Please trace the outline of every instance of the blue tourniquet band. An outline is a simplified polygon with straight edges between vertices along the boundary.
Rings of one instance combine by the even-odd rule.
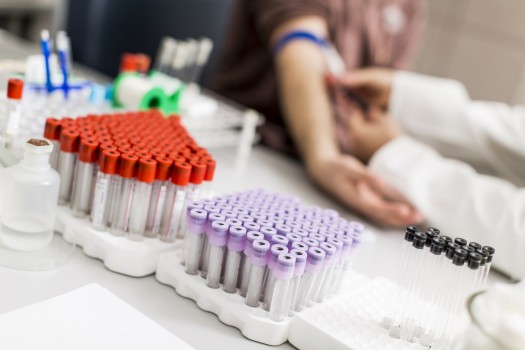
[[[284,35],[278,40],[274,46],[273,51],[273,55],[275,56],[290,42],[296,40],[306,40],[312,42],[321,47],[327,47],[328,43],[325,39],[306,31],[301,31],[293,31],[289,32]]]

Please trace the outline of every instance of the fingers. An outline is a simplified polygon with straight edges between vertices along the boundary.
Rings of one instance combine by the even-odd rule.
[[[403,202],[392,202],[385,199],[364,182],[360,182],[356,184],[357,196],[360,200],[356,203],[360,210],[373,220],[384,225],[399,227],[422,222],[422,215],[408,204]]]
[[[368,85],[374,82],[377,72],[373,69],[357,69],[359,70],[354,70],[343,75],[338,77],[338,82],[344,86],[350,88],[356,88]]]

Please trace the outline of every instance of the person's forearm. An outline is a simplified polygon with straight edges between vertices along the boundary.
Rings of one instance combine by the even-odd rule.
[[[370,169],[395,187],[417,208],[421,211],[431,224],[441,229],[444,235],[458,236],[487,245],[493,245],[496,249],[495,266],[516,277],[525,277],[525,188],[517,188],[510,183],[498,178],[477,174],[470,166],[462,162],[444,158],[431,148],[409,137],[403,137],[389,142],[376,153],[369,163]]]
[[[334,120],[329,98],[324,79],[325,71],[325,63],[319,47],[308,41],[293,41],[283,48],[278,55],[275,62],[277,71],[280,97],[282,110],[287,125],[297,146],[308,167],[313,165],[319,157],[326,157],[339,153],[334,133]]]

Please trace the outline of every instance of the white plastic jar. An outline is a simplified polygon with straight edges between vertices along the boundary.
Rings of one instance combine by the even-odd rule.
[[[53,237],[54,224],[57,206],[60,178],[57,172],[51,168],[49,158],[54,146],[49,141],[41,139],[30,139],[24,145],[24,155],[22,160],[16,165],[5,170],[3,174],[2,184],[3,188],[2,209],[0,213],[0,239],[4,245],[12,249],[22,251],[32,251],[44,248],[50,243]]]

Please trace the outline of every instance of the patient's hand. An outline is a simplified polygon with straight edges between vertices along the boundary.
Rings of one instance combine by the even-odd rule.
[[[351,146],[354,155],[364,162],[367,163],[374,154],[384,145],[390,141],[402,135],[402,131],[393,120],[380,110],[376,108],[372,108],[366,117],[361,113],[353,113],[349,123],[348,131],[351,142]]]

